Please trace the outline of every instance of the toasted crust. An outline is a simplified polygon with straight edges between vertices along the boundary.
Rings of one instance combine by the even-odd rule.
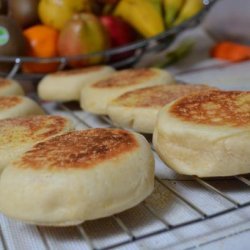
[[[55,135],[61,132],[68,126],[69,122],[68,120],[64,118],[59,116],[42,115],[40,116],[35,116],[28,118],[13,118],[0,120],[0,149],[6,147],[6,145],[14,144],[16,145],[29,142],[35,141],[40,141],[50,137],[50,136]]]
[[[58,136],[36,145],[24,155],[17,165],[21,167],[38,169],[42,168],[46,165],[48,167],[61,169],[74,168],[90,168],[96,165],[97,163],[111,159],[120,154],[134,150],[138,145],[133,135],[124,130],[98,129],[90,129],[92,130],[70,132],[66,134]]]
[[[210,87],[206,85],[197,85],[175,84],[170,85],[161,85],[139,89],[132,91],[126,93],[115,99],[111,104],[118,105],[129,107],[141,107],[160,108],[164,106],[174,100],[178,98],[189,94],[198,93],[210,90],[215,90],[215,88]]]
[[[3,96],[5,97],[0,97],[0,110],[4,110],[14,107],[22,102],[22,97],[14,96]]]
[[[250,171],[249,165],[250,155],[250,92],[230,91],[211,91],[207,93],[202,93],[184,97],[165,106],[160,112],[157,118],[157,123],[154,131],[153,142],[156,150],[160,157],[172,168],[179,173],[203,177],[222,176],[230,176],[249,173]]]
[[[0,89],[4,88],[10,85],[11,85],[11,83],[8,79],[0,78]]]
[[[11,163],[2,173],[0,184],[0,211],[4,214],[31,224],[54,226],[63,226],[76,225],[85,221],[109,216],[133,207],[143,200],[153,191],[154,181],[154,158],[149,145],[143,135],[116,129],[92,129],[83,131],[76,131],[55,137],[46,142],[37,144],[20,159]]]
[[[226,125],[238,127],[239,126],[250,126],[250,91],[246,92],[234,91],[223,92],[219,91],[213,91],[208,93],[200,95],[188,96],[183,98],[175,103],[171,108],[169,112],[176,117],[182,120],[187,122],[191,122],[199,124],[214,125]]]
[[[29,98],[24,96],[0,96],[0,119],[14,118],[17,117],[24,117],[44,114],[43,110],[36,102]]]
[[[18,159],[22,154],[28,150],[35,144],[49,138],[72,130],[73,127],[70,121],[64,117],[47,115],[42,115],[40,116],[34,116],[27,118],[16,118],[4,119],[0,120],[0,173],[8,164],[14,160]]]
[[[91,66],[93,67],[89,67],[78,69],[74,69],[70,70],[60,71],[53,73],[52,75],[57,77],[58,76],[71,76],[80,74],[80,75],[84,73],[89,73],[96,72],[100,71],[103,67],[104,66]]]
[[[169,84],[173,84],[175,81],[172,75],[167,71],[154,68],[150,68],[148,69],[133,69],[120,71],[110,76],[104,80],[99,81],[84,87],[81,92],[81,107],[86,111],[91,112],[97,114],[107,114],[107,107],[109,103],[119,96],[129,91],[133,90],[152,86]]]
[[[94,84],[93,85],[94,88],[112,88],[128,86],[139,84],[143,81],[155,77],[158,73],[152,69],[129,69],[127,70],[123,70],[114,74],[110,77],[104,80],[99,81]]]
[[[38,87],[38,94],[41,99],[55,101],[65,101],[80,100],[80,93],[83,87],[85,86],[106,78],[115,72],[115,69],[109,66],[93,66],[88,68],[68,70],[66,71],[61,71],[47,75],[39,82]]]
[[[114,100],[108,105],[107,112],[114,124],[123,127],[131,128],[138,132],[149,133],[153,133],[158,113],[162,107],[178,98],[182,97],[189,94],[200,93],[206,92],[210,90],[214,90],[216,89],[205,85],[197,85],[175,84],[171,84],[167,85],[160,85],[139,89],[125,93]]]

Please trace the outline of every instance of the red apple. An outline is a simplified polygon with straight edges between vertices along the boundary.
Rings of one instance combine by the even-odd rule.
[[[111,42],[111,46],[114,47],[122,46],[135,41],[137,37],[136,33],[135,32],[131,26],[120,18],[119,17],[111,16],[102,16],[101,15],[100,20],[110,37]]]

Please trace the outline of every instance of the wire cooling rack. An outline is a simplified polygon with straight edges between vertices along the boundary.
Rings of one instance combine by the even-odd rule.
[[[9,219],[0,214],[0,239],[1,237],[0,249],[19,249],[17,250],[28,249],[82,249],[133,249],[131,243],[137,245],[142,242],[157,239],[162,235],[169,237],[169,243],[172,247],[184,241],[185,237],[182,234],[181,238],[173,240],[173,233],[179,229],[183,229],[185,233],[189,233],[191,225],[197,231],[201,222],[206,222],[214,220],[225,227],[230,220],[234,224],[234,217],[238,211],[244,212],[246,208],[248,212],[241,214],[243,222],[250,221],[250,175],[230,177],[231,178],[212,178],[202,179],[195,177],[190,177],[177,175],[162,162],[154,151],[156,163],[155,189],[152,195],[143,202],[134,208],[111,217],[83,223],[84,224],[75,227],[59,228],[55,228],[32,226]],[[77,129],[84,129],[96,127],[112,127],[112,125],[106,117],[98,117],[80,110],[78,104],[74,103],[70,103],[66,105],[61,103],[42,103],[35,97],[41,104],[48,113],[62,115],[71,119],[75,125]],[[235,232],[220,237],[229,237],[234,234],[239,233],[236,226]],[[153,249],[152,245],[145,249]],[[224,217],[230,219],[225,219],[219,222]],[[149,135],[147,140],[151,140]]]

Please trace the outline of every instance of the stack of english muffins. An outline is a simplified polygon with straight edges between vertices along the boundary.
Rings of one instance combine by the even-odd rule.
[[[25,96],[20,85],[12,80],[2,79],[2,85],[0,85],[0,128],[0,210],[3,214],[30,224],[53,226],[67,226],[79,224],[85,221],[105,217],[123,211],[136,205],[145,199],[153,191],[154,183],[154,158],[149,144],[143,136],[135,132],[131,132],[121,129],[92,129],[76,131],[71,121],[65,117],[50,115],[46,115],[38,103]],[[53,91],[57,92],[56,101],[79,99],[82,82],[89,84],[105,77],[115,71],[109,67],[93,67],[87,69],[56,73],[55,77],[60,79],[57,86],[52,86],[46,82],[53,76],[48,76],[43,81],[45,85],[39,85],[39,92],[46,96],[54,96]],[[73,75],[73,89],[66,85]],[[64,93],[60,88],[60,81],[63,85]],[[53,88],[48,90],[47,86]]]
[[[11,92],[10,96],[4,96],[5,110],[1,113],[1,97],[0,101],[0,211],[6,215],[32,224],[52,226],[63,226],[76,225],[85,221],[112,215],[132,207],[144,200],[154,189],[154,158],[149,144],[141,133],[153,134],[153,145],[157,153],[166,164],[178,173],[203,177],[240,175],[250,172],[250,91],[223,91],[210,86],[178,83],[169,72],[155,68],[131,69],[117,71],[109,66],[96,66],[78,70],[72,70],[59,72],[45,76],[38,85],[38,94],[41,99],[48,101],[78,101],[83,110],[98,115],[108,115],[115,128],[105,129],[100,128],[75,131],[71,121],[63,117],[46,115],[37,103],[37,108],[32,108],[33,112],[27,111],[22,115],[15,109],[28,110],[17,106],[24,102],[19,100],[20,96],[13,96],[11,90],[3,90],[3,94]],[[17,89],[14,85],[9,89]]]

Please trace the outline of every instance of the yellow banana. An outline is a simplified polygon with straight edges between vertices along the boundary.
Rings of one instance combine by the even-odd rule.
[[[91,10],[91,6],[92,2],[89,0],[78,0],[74,1],[70,0],[64,0],[65,4],[70,8],[71,8],[75,11],[78,12],[76,11],[83,10],[85,12],[90,12]],[[59,2],[58,0],[57,2]]]
[[[165,22],[167,27],[171,27],[179,11],[180,11],[185,0],[163,0],[163,5],[165,13]]]
[[[148,0],[148,1],[152,6],[154,8],[158,11],[158,13],[162,14],[162,0]]]
[[[121,17],[126,21],[145,37],[150,37],[158,34],[164,31],[164,23],[163,18],[161,14],[161,11],[157,10],[157,5],[153,4],[148,0],[121,0],[116,7],[113,14]]]
[[[175,26],[185,21],[190,18],[196,14],[203,8],[203,4],[202,0],[185,0],[185,2],[178,16],[173,25]]]

